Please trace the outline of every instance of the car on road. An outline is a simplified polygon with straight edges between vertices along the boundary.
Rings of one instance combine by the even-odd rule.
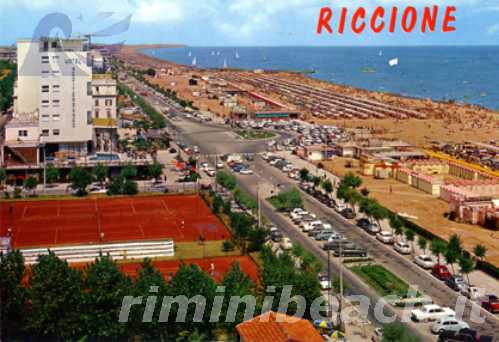
[[[421,255],[417,255],[414,260],[415,263],[419,266],[424,269],[432,269],[435,264],[435,261],[431,256],[423,254]]]
[[[370,234],[373,235],[375,235],[381,232],[381,229],[379,225],[375,223],[370,223],[365,230]]]
[[[455,317],[455,312],[451,309],[447,307],[441,307],[436,304],[428,304],[421,307],[422,308],[415,309],[411,311],[411,320],[418,322],[424,322],[435,321],[441,318],[448,317]]]
[[[205,169],[205,173],[210,177],[215,177],[216,173],[216,170],[210,167],[209,167]]]
[[[431,328],[432,333],[437,334],[441,334],[448,331],[457,332],[461,331],[463,329],[469,329],[470,327],[467,323],[454,317],[442,317],[434,322]]]
[[[253,175],[253,171],[251,169],[247,168],[244,168],[242,169],[238,172],[242,175]]]
[[[456,291],[460,292],[463,288],[465,286],[465,282],[463,277],[460,275],[454,275],[450,277],[448,277],[445,281],[445,282],[447,286],[455,291]]]
[[[411,254],[412,250],[412,249],[409,243],[405,241],[399,241],[394,244],[394,249],[399,253],[405,255]]]
[[[376,235],[376,239],[380,241],[385,244],[393,244],[394,242],[394,237],[392,232],[388,231],[382,231],[377,234]]]
[[[448,268],[444,265],[440,264],[436,264],[432,269],[432,275],[433,275],[440,280],[445,281],[449,278],[451,277],[451,273],[450,273]]]
[[[315,236],[315,239],[318,241],[326,241],[335,233],[331,231],[323,231],[321,232]]]
[[[284,251],[291,250],[293,247],[293,245],[290,238],[286,237],[283,237],[281,243],[280,241],[280,245],[281,249],[286,250]]]
[[[341,240],[343,241],[336,241],[328,242],[324,243],[323,247],[323,250],[328,251],[328,250],[333,251],[337,250],[340,248],[340,244],[342,249],[345,248],[353,248],[357,247],[352,243],[345,240]]]
[[[338,202],[337,201],[335,208],[334,208],[336,212],[341,213],[342,213],[343,210],[347,209],[347,207],[344,203]]]
[[[315,220],[317,221],[307,222],[303,222],[303,224],[301,224],[302,230],[302,231],[307,232],[312,230],[317,227],[321,227],[323,224],[324,223],[320,220]]]
[[[355,218],[355,214],[352,209],[348,208],[341,210],[341,214],[344,218],[349,219],[353,219]]]
[[[481,307],[490,312],[496,314],[494,313],[499,313],[499,299],[496,295],[492,294],[486,294],[478,299],[478,303],[479,303]]]
[[[273,231],[271,227],[270,233],[270,237],[273,242],[277,243],[281,242],[283,238],[283,235],[276,227],[275,230],[274,229]]]
[[[224,163],[220,162],[217,162],[216,164],[216,168],[219,169],[223,169],[224,167]]]
[[[331,282],[328,276],[324,274],[319,274],[319,282],[322,290],[327,290],[331,289]]]
[[[463,329],[458,332],[450,331],[445,331],[439,335],[438,342],[457,342],[461,341],[468,342],[493,342],[493,336],[480,335],[477,331],[470,329]]]
[[[464,296],[471,300],[476,300],[480,298],[484,293],[483,289],[473,285],[465,284],[461,290],[460,293]]]

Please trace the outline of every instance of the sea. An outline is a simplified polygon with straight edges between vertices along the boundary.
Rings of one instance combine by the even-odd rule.
[[[330,82],[381,92],[392,93],[410,97],[425,98],[442,101],[452,100],[461,103],[470,103],[493,109],[499,110],[499,46],[458,46],[454,47],[444,46],[396,47],[188,47],[176,48],[143,49],[144,53],[150,56],[180,64],[192,65],[195,58],[197,67],[210,68],[222,68],[225,62],[228,68],[278,70],[304,72],[307,76]],[[394,64],[394,60],[398,60],[398,65],[390,66],[389,60]]]

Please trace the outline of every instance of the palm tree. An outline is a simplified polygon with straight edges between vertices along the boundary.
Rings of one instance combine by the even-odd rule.
[[[423,253],[426,254],[426,250],[428,243],[427,239],[422,236],[419,236],[417,242],[419,248],[423,250]]]
[[[406,240],[410,242],[411,244],[411,254],[415,253],[414,252],[414,245],[415,235],[414,231],[410,229],[406,229],[404,233]]]
[[[403,226],[403,224],[398,215],[391,215],[389,218],[391,229],[392,227],[392,232],[395,236],[395,232]]]
[[[381,227],[380,221],[388,217],[388,214],[387,210],[376,202],[373,202],[370,210],[371,216],[375,219],[378,224],[379,227]]]
[[[487,248],[484,245],[478,244],[474,247],[474,252],[473,252],[477,258],[479,258],[481,262],[483,262],[485,258],[487,252]]]
[[[446,247],[446,246],[445,242],[439,239],[433,239],[430,247],[432,253],[437,256],[438,264],[440,264],[440,260],[441,255],[445,253]]]
[[[455,274],[454,263],[456,263],[459,259],[462,253],[461,241],[458,235],[454,234],[450,237],[447,247],[447,248],[444,254],[445,259],[448,265],[449,263],[452,269],[454,275]]]
[[[472,258],[468,256],[462,255],[461,256],[458,261],[459,263],[461,273],[466,275],[467,280],[469,285],[470,284],[469,275],[474,269],[475,268],[475,264]]]
[[[309,181],[309,170],[306,168],[302,168],[299,172],[299,174],[301,182],[305,182]]]
[[[333,191],[333,186],[330,180],[328,179],[324,181],[323,181],[321,185],[323,189],[329,197]]]

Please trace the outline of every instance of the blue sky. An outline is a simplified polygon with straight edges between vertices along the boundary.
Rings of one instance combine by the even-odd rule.
[[[17,38],[31,38],[39,21],[48,14],[58,12],[65,14],[72,21],[72,34],[95,32],[113,33],[110,37],[100,38],[101,42],[152,43],[178,43],[200,46],[224,46],[247,45],[253,46],[296,45],[466,45],[499,45],[499,0],[415,0],[411,1],[397,0],[215,0],[95,0],[75,1],[45,0],[0,0],[0,45],[13,44]],[[398,32],[394,34],[364,34],[360,36],[349,34],[342,36],[316,35],[315,28],[320,8],[325,5],[335,8],[343,6],[354,9],[361,4],[369,10],[378,5],[389,7],[393,5],[402,6],[409,3],[419,8],[428,5],[453,5],[457,7],[457,32],[428,34],[415,33],[409,34]],[[56,34],[58,29],[54,28],[51,33]],[[129,27],[126,19],[130,16]]]

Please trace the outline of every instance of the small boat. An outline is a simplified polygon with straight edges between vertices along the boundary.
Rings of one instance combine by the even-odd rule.
[[[237,50],[235,54],[235,59],[240,59],[240,56]]]
[[[197,60],[196,56],[195,56],[192,61],[192,65],[195,66],[197,65]]]
[[[211,56],[215,56],[215,51],[212,51],[211,54]]]
[[[216,55],[219,56],[220,55],[220,51],[217,51]]]
[[[399,59],[397,58],[396,58],[389,60],[389,62],[388,63],[390,67],[393,67],[398,65],[399,63]]]
[[[383,51],[381,50],[380,49],[379,54],[380,57],[383,56]]]

